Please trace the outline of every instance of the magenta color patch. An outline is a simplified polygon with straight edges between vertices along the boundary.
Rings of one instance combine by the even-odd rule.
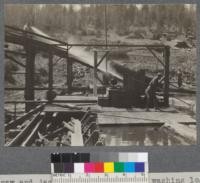
[[[95,173],[95,163],[84,163],[84,167],[85,173]]]

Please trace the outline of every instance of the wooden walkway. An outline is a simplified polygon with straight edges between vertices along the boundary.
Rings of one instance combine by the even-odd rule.
[[[161,111],[155,112],[152,108],[150,112],[146,112],[145,109],[128,109],[110,108],[102,107],[102,112],[98,114],[98,123],[101,125],[151,125],[161,125],[167,123],[182,123],[193,124],[197,121],[190,116],[184,113],[180,112],[176,112],[173,108],[165,109],[165,111]]]

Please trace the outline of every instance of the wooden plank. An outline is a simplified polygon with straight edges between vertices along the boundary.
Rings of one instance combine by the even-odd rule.
[[[130,118],[118,117],[120,116],[116,117],[102,116],[98,116],[98,119],[99,125],[130,125],[141,126],[139,125],[144,126],[156,126],[156,125],[160,126],[164,124],[164,122],[157,121],[155,120],[156,121],[151,120],[153,121],[141,120],[134,120]]]
[[[183,123],[187,122],[187,124],[193,124],[197,121],[190,116],[184,113],[180,112],[174,112],[166,109],[166,111],[156,112],[153,111],[149,112],[142,111],[142,109],[133,111],[123,110],[117,109],[115,112],[114,108],[111,108],[110,111],[108,109],[104,108],[103,107],[103,111],[97,115],[98,117],[98,121],[99,125],[141,125],[139,124],[146,125],[161,125],[165,123],[167,121],[171,121],[172,124]]]
[[[21,146],[23,147],[27,146],[31,146],[31,145],[34,141],[37,135],[38,130],[42,124],[43,120],[40,120],[32,130],[30,134],[25,140],[22,144]]]
[[[44,112],[55,112],[53,113],[60,112],[70,112],[71,113],[84,112],[84,111],[79,109],[67,107],[65,107],[57,105],[53,105],[47,104],[44,109]]]
[[[75,131],[74,126],[71,125],[64,121],[63,120],[64,128],[65,128],[72,132],[73,134]]]
[[[26,137],[27,139],[29,134],[30,134],[37,124],[41,119],[42,116],[40,116],[40,111],[28,124],[13,140],[7,144],[5,145],[8,146],[21,146],[22,144],[26,139]]]
[[[76,132],[72,133],[71,138],[71,145],[74,146],[82,146],[84,145],[83,142],[82,132],[81,127],[81,123],[80,121],[76,119],[72,119],[72,121],[74,124],[74,131]]]
[[[97,103],[98,99],[97,97],[93,96],[57,96],[54,101],[55,103],[58,102],[62,102],[77,103]]]
[[[180,138],[185,140],[183,141],[189,144],[195,144],[196,142],[196,128],[190,128],[187,126],[179,123],[175,124],[170,121],[166,121],[165,125],[163,126],[175,133],[174,136],[178,137],[182,137]]]
[[[18,118],[18,119],[10,121],[9,123],[5,125],[5,127],[6,131],[12,128],[16,128],[17,126],[22,124],[24,121],[28,119],[33,115],[40,111],[42,111],[43,108],[44,110],[44,105],[39,105],[41,106],[38,106],[34,109],[30,111],[23,116]]]
[[[68,103],[66,104],[67,103],[64,104],[60,103],[62,104],[54,103],[50,105],[61,107],[64,108],[73,109],[71,110],[77,109],[75,110],[80,110],[83,108],[78,106],[77,106],[73,104]]]
[[[58,112],[54,112],[52,116],[54,118],[56,118],[58,114]]]
[[[85,146],[95,146],[99,139],[99,137],[100,131],[98,130],[94,130],[91,135],[85,142]]]

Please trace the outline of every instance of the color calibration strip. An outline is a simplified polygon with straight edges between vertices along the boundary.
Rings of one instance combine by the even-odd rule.
[[[54,163],[54,168],[52,172],[53,173],[126,173],[145,172],[145,163],[143,162],[90,162],[88,163]]]
[[[51,165],[52,179],[52,183],[148,183],[149,179],[148,178],[148,153],[124,153],[109,152],[111,153],[105,152],[99,152],[97,153],[57,153],[51,155]]]
[[[120,153],[116,156],[112,153],[111,152],[112,156],[109,156],[109,153],[104,154],[103,159],[102,156],[96,156],[99,154],[89,153],[57,153],[51,155],[51,172],[54,173],[139,173],[148,172],[148,160],[147,153],[141,153],[139,156],[139,153]],[[110,160],[109,162],[107,157],[110,157],[111,161]],[[118,158],[114,158],[115,160],[113,161],[113,157],[117,157]],[[106,161],[102,160],[106,158]]]

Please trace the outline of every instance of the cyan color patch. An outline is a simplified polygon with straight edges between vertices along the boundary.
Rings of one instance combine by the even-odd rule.
[[[124,165],[124,172],[135,172],[135,163],[133,162],[125,162]]]

